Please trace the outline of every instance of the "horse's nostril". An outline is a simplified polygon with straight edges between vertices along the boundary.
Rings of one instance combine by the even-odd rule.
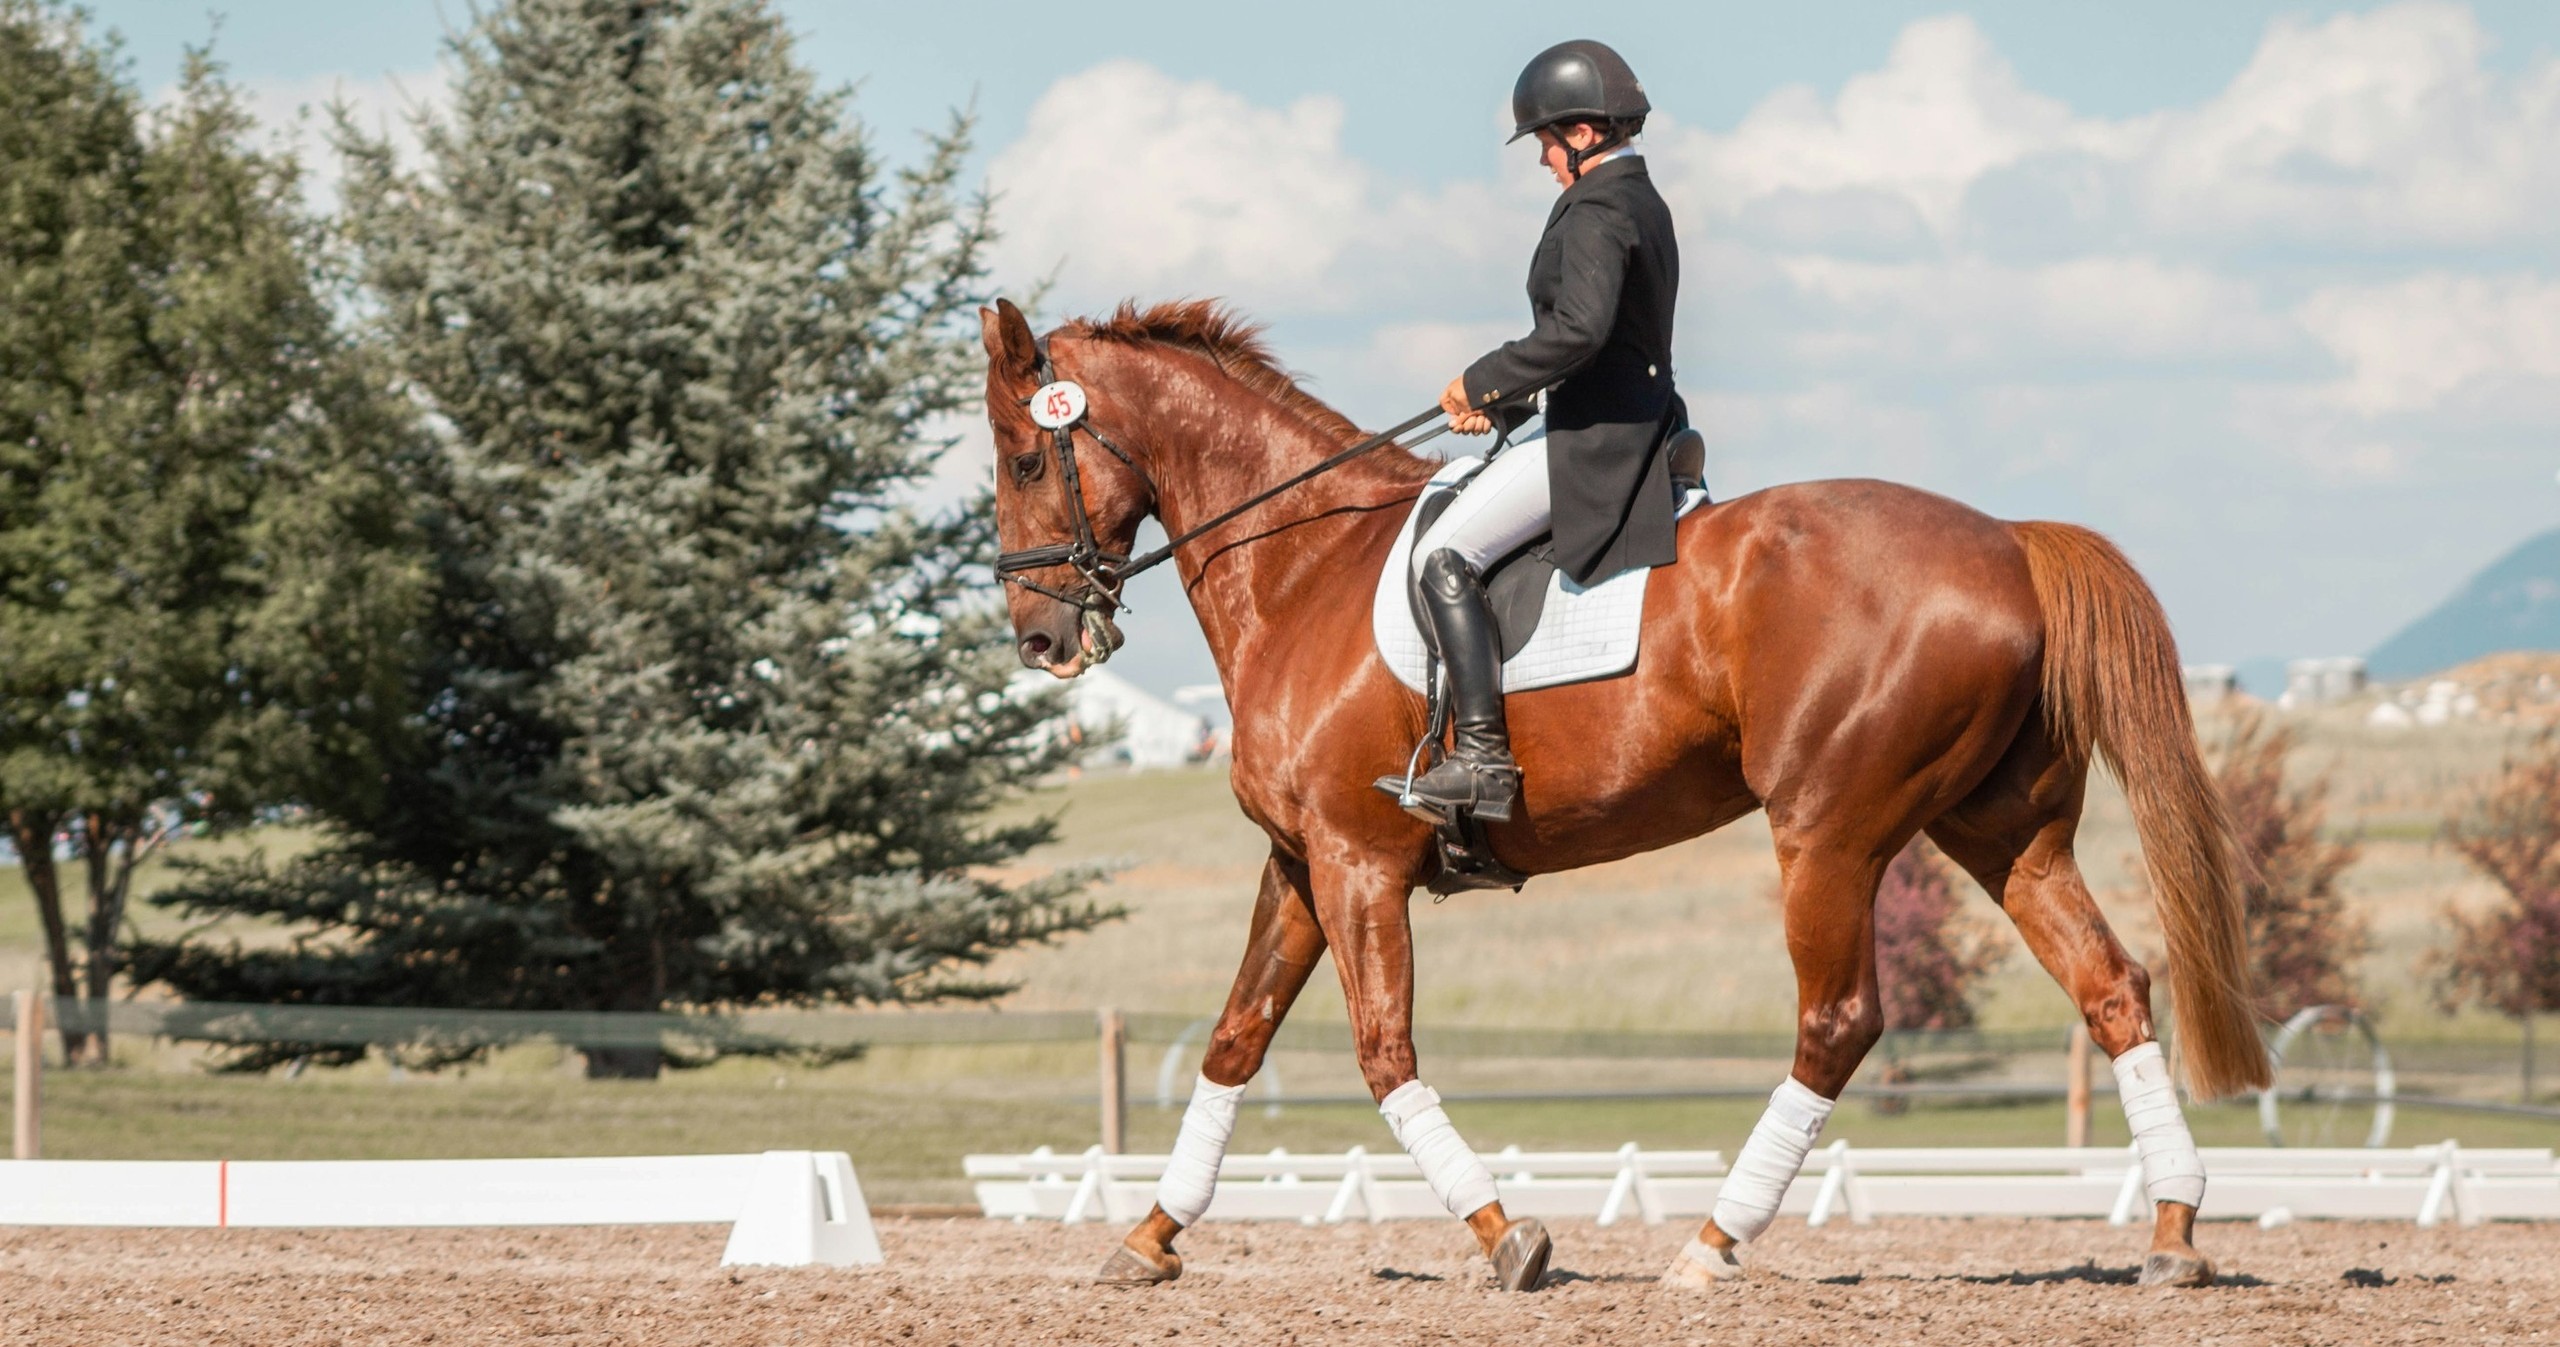
[[[1053,644],[1052,638],[1044,633],[1036,633],[1023,638],[1019,644],[1023,660],[1028,665],[1036,665],[1043,661]]]

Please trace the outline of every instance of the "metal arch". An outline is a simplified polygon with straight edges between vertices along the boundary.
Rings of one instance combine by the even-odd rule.
[[[2258,1108],[2262,1132],[2270,1146],[2284,1146],[2280,1128],[2280,1074],[2286,1051],[2304,1033],[2327,1023],[2338,1022],[2357,1031],[2371,1049],[2374,1067],[2374,1087],[2369,1100],[2376,1106],[2373,1121],[2363,1146],[2374,1150],[2387,1145],[2394,1118],[2397,1079],[2386,1048],[2370,1021],[2351,1006],[2321,1005],[2301,1008],[2280,1027],[2269,1045],[2279,1077],[2258,1093]],[[2349,1101],[2362,1097],[2346,1096]]]

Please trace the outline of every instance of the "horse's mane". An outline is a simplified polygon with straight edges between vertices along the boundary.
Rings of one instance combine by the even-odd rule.
[[[1263,328],[1213,300],[1164,301],[1142,309],[1133,301],[1125,301],[1107,318],[1070,319],[1061,330],[1088,339],[1132,344],[1149,343],[1168,345],[1206,357],[1239,382],[1289,409],[1318,431],[1346,443],[1361,437],[1362,431],[1346,417],[1309,392],[1273,356],[1262,339]]]

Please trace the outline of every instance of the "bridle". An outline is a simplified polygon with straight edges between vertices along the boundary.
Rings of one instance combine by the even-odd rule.
[[[1132,455],[1090,422],[1088,398],[1080,384],[1059,378],[1045,335],[1034,339],[1034,372],[1041,382],[1030,395],[1017,402],[1028,409],[1036,426],[1047,431],[1070,515],[1070,541],[1000,553],[992,565],[997,579],[1076,607],[1095,665],[1109,659],[1108,615],[1122,605],[1121,595],[1127,581],[1170,558],[1177,548],[1293,488],[1387,444],[1443,414],[1436,406],[1344,449],[1167,540],[1163,545],[1136,557],[1103,550],[1084,502],[1074,437],[1078,429],[1120,460],[1142,485],[1151,505],[1161,500],[1153,481]],[[1060,566],[1074,570],[1084,581],[1082,588],[1071,592],[1030,579],[1023,573]],[[1417,447],[1448,429],[1445,423],[1402,446]]]
[[[1035,424],[1048,431],[1070,514],[1071,541],[1000,553],[993,566],[998,579],[1074,606],[1094,638],[1095,663],[1108,658],[1109,645],[1098,623],[1120,604],[1121,588],[1144,567],[1129,568],[1130,556],[1103,550],[1085,506],[1073,436],[1078,428],[1121,461],[1155,500],[1154,485],[1132,455],[1089,422],[1087,399],[1080,385],[1057,379],[1046,336],[1035,339],[1035,372],[1041,384],[1018,404],[1029,408]],[[1025,577],[1024,572],[1064,565],[1083,578],[1084,588],[1071,593]]]

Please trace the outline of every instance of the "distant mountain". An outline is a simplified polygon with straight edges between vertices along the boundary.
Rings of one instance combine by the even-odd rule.
[[[2477,574],[2454,595],[2378,646],[2368,657],[2369,672],[2377,679],[2401,679],[2439,671],[2484,655],[2505,651],[2560,651],[2560,528],[2530,539]]]

